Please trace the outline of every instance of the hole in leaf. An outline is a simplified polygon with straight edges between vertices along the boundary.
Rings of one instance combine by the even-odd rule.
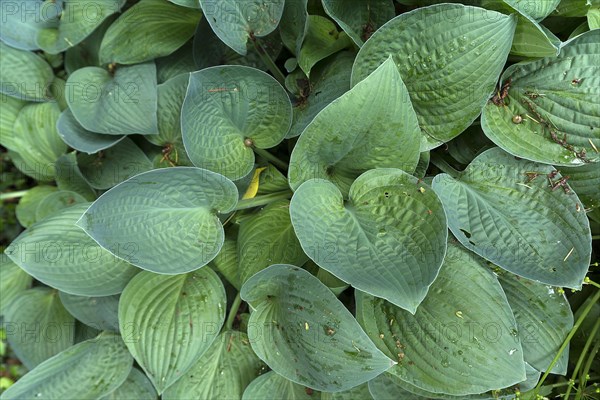
[[[467,239],[471,238],[472,234],[471,236],[471,233],[463,229],[460,229],[460,231],[464,234]]]

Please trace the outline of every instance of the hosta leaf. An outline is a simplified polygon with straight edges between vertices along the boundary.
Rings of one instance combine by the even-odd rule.
[[[293,0],[291,1],[286,1],[280,23],[279,28],[281,39],[285,46],[296,56],[299,54],[301,46],[304,40],[306,32],[308,28],[308,21],[309,15],[307,11],[307,6],[308,0]]]
[[[2,96],[2,113],[0,113],[0,144],[10,150],[17,151],[17,142],[14,136],[13,131],[14,124],[20,112],[27,102],[13,97],[6,96]]]
[[[515,316],[518,327],[520,340],[523,346],[524,358],[527,363],[539,371],[546,371],[573,326],[573,315],[568,302],[563,294],[553,287],[541,284],[510,274],[500,274],[499,279]],[[553,373],[565,375],[567,371],[569,348],[567,347],[552,370]]]
[[[88,201],[83,197],[75,192],[59,190],[43,198],[38,205],[35,212],[35,217],[38,222],[49,216],[61,210],[72,206],[78,203],[87,203]]]
[[[583,166],[570,168],[560,168],[563,175],[570,177],[568,181],[569,185],[575,192],[587,209],[594,210],[600,208],[600,190],[597,189],[600,187],[600,169],[598,164],[590,163]]]
[[[372,400],[373,398],[370,393],[368,383],[363,384],[346,391],[338,392],[321,392],[321,400]],[[377,380],[377,377],[373,378]]]
[[[515,319],[500,285],[494,274],[483,265],[483,261],[458,245],[449,245],[444,264],[429,293],[414,315],[384,300],[357,291],[357,318],[376,345],[388,355],[398,360],[398,365],[393,368],[393,372],[406,382],[428,391],[459,396],[483,392],[515,384],[525,379],[523,353],[517,332]]]
[[[125,4],[125,0],[64,0],[56,4],[54,12],[58,13],[58,17],[52,19],[52,26],[47,27],[38,31],[37,36],[37,43],[42,50],[52,54],[57,54],[66,50],[78,44],[88,36],[107,18],[111,15],[120,11],[121,7]],[[40,12],[39,19],[44,19],[48,17]]]
[[[63,210],[31,226],[14,240],[5,252],[14,262],[38,280],[52,287],[68,293],[85,296],[105,296],[120,293],[128,282],[139,270],[113,256],[101,247],[75,224],[89,204],[79,204]],[[134,252],[131,240],[123,242],[112,241],[113,250],[119,253],[130,254]]]
[[[238,195],[235,185],[223,176],[203,169],[187,167],[179,167],[150,171],[135,176],[107,191],[89,207],[78,223],[93,239],[116,256],[149,271],[167,274],[179,274],[195,270],[205,265],[217,255],[223,243],[224,238],[223,227],[217,215],[232,211],[237,203]],[[115,243],[135,243],[135,252],[127,255],[110,247]],[[119,204],[118,209],[113,206]]]
[[[47,91],[54,77],[53,69],[43,58],[32,52],[15,49],[0,41],[0,52],[3,56],[0,60],[0,93],[12,97],[22,100],[40,102],[49,100]],[[5,5],[3,1],[2,8]]]
[[[181,130],[181,109],[186,94],[189,78],[189,74],[180,74],[158,86],[158,130],[159,134],[155,136],[148,136],[147,139],[152,143],[160,146],[164,146],[168,144],[179,144],[183,148]]]
[[[411,105],[407,90],[391,57],[368,77],[322,110],[302,133],[292,153],[288,176],[292,189],[296,189],[305,181],[315,178],[327,179],[336,185],[346,197],[353,182],[361,173],[374,168],[398,168],[413,173],[420,157],[420,133],[416,115]]]
[[[268,164],[265,170],[262,171],[259,176],[258,195],[264,194],[268,194],[278,192],[289,189],[288,181],[286,177],[275,167],[271,164]]]
[[[96,192],[84,178],[77,164],[77,160],[75,152],[70,152],[59,157],[55,163],[56,177],[57,186],[61,190],[76,192],[88,201],[92,201],[96,199]]]
[[[294,382],[319,390],[340,391],[349,389],[373,378],[393,365],[392,361],[381,353],[370,341],[350,313],[328,288],[307,271],[290,265],[277,264],[259,272],[247,281],[242,288],[240,296],[254,308],[248,323],[248,336],[255,352],[271,369]]]
[[[200,0],[200,5],[205,17],[215,33],[222,41],[242,56],[247,54],[246,46],[249,39],[254,41],[254,37],[264,37],[276,29],[281,18],[285,0],[273,0],[266,2],[259,0],[221,0],[217,2],[213,0]]]
[[[384,24],[395,16],[395,10],[393,0],[354,0],[342,2],[338,0],[322,0],[323,6],[326,13],[333,18],[348,35],[359,47],[378,29]]]
[[[310,89],[307,96],[301,97],[294,105],[294,116],[291,128],[286,138],[298,137],[319,112],[334,100],[341,96],[350,89],[350,79],[353,61],[354,61],[354,54],[345,50],[333,56],[330,61],[325,61],[314,69],[311,74]],[[299,82],[305,86],[307,82]]]
[[[291,400],[315,400],[319,398],[319,392],[316,393],[311,389],[296,383],[287,379],[273,371],[269,371],[254,379],[246,389],[243,394],[242,400],[284,399]]]
[[[194,165],[220,173],[234,181],[250,173],[254,163],[253,146],[262,149],[274,147],[284,139],[291,124],[292,114],[291,104],[287,94],[281,85],[271,76],[254,68],[239,66],[219,66],[205,69],[191,74],[188,90],[181,110],[183,141],[187,152]]]
[[[49,359],[21,378],[2,395],[3,400],[39,398],[57,400],[69,398],[84,400],[93,400],[110,393],[119,387],[126,379],[132,367],[132,358],[122,340],[118,335],[104,331],[97,337],[77,344]]]
[[[404,389],[403,381],[395,375],[389,372],[385,372],[372,380],[368,382],[369,392],[374,400],[387,400],[399,398],[403,400],[424,400],[423,398]]]
[[[36,214],[37,207],[42,200],[49,195],[57,191],[57,187],[53,186],[38,185],[28,190],[26,194],[21,198],[16,208],[16,217],[21,225],[26,228],[28,227],[37,221]]]
[[[101,43],[104,35],[107,30],[112,24],[118,16],[114,14],[103,21],[89,36],[76,46],[70,48],[65,52],[64,59],[64,63],[65,71],[70,74],[78,69],[90,66],[100,67],[99,52]]]
[[[595,8],[590,8],[587,13],[587,19],[588,25],[591,30],[600,28],[600,6]]]
[[[95,67],[87,67],[76,70],[68,77],[67,86],[72,89],[67,97],[67,102],[76,120],[87,130],[94,132],[113,135],[139,134],[148,135],[158,133],[157,122],[157,92],[156,69],[153,62],[128,66],[117,66],[113,74],[103,68]]]
[[[315,276],[324,284],[338,297],[345,290],[349,287],[349,285],[332,274],[326,270],[319,268]]]
[[[7,309],[13,299],[31,286],[32,281],[32,277],[23,270],[6,256],[2,255],[0,257],[0,274],[2,278],[0,281],[0,315],[4,316]]]
[[[557,56],[562,41],[557,37],[548,29],[538,23],[523,16],[519,16],[511,49],[511,55],[515,55],[530,58],[553,56]]]
[[[19,292],[7,307],[4,320],[4,326],[9,344],[19,359],[28,369],[32,369],[44,361],[73,345],[75,325],[74,319],[63,306],[56,291],[42,286]]]
[[[338,32],[337,28],[333,22],[327,18],[317,15],[308,15],[308,26],[305,34],[305,38],[298,55],[298,64],[307,76],[310,76],[311,70],[319,61],[352,45],[352,41],[345,32]]]
[[[232,230],[228,230],[226,233],[225,239],[222,247],[217,256],[211,261],[211,265],[215,267],[217,271],[221,273],[227,280],[230,283],[238,290],[242,287],[239,281],[238,270],[238,256],[236,235],[232,233]]]
[[[247,219],[243,220],[240,227],[237,245],[239,264],[238,274],[240,284],[243,285],[251,276],[272,264],[284,264],[301,265],[308,259],[304,253],[296,236],[290,220],[289,201],[281,200],[270,204]]]
[[[100,63],[135,64],[151,60],[155,58],[171,54],[191,38],[202,15],[199,11],[184,8],[162,0],[142,0],[130,8],[117,19],[110,27],[104,36],[100,49]]]
[[[548,57],[533,62],[516,64],[508,68],[503,75],[501,80],[503,87],[510,86],[507,96],[501,101],[491,102],[485,107],[481,121],[483,130],[492,141],[505,150],[516,156],[544,163],[567,166],[600,159],[593,149],[600,147],[600,63],[600,30],[594,30],[581,35],[566,43],[557,57]]]
[[[116,144],[105,150],[97,152],[92,155],[82,154],[78,154],[77,159],[80,170],[85,178],[93,188],[100,189],[108,189],[138,174],[152,169],[152,164],[143,151],[129,138],[120,137]]]
[[[177,50],[168,56],[155,59],[157,70],[157,80],[159,84],[163,83],[181,74],[188,74],[199,69],[194,63],[193,46],[193,40],[190,40]]]
[[[352,184],[347,202],[337,187],[325,180],[311,180],[299,187],[292,198],[290,210],[292,223],[302,246],[307,255],[320,266],[358,289],[385,299],[413,313],[426,295],[429,287],[437,275],[445,254],[447,235],[446,217],[440,201],[430,187],[400,170],[394,169],[374,169],[363,174]]]
[[[24,50],[37,50],[39,47],[36,40],[38,31],[45,26],[51,26],[53,20],[56,15],[56,7],[54,3],[48,2],[43,3],[38,0],[0,0],[0,6],[2,10],[2,24],[0,24],[0,39],[5,43],[11,47]],[[40,19],[40,14],[45,17]]]
[[[263,366],[261,361],[252,350],[247,335],[241,332],[233,331],[225,331],[213,342],[211,346],[187,373],[173,385],[166,390],[162,396],[163,400],[230,399],[240,399],[249,383],[256,377]]]
[[[102,297],[89,297],[72,295],[64,292],[60,292],[60,298],[64,306],[69,312],[73,316],[85,324],[99,330],[113,331],[118,332],[119,328],[118,317],[118,313],[119,295],[106,296]]]
[[[516,18],[480,8],[453,4],[441,4],[404,13],[385,24],[366,42],[359,52],[354,65],[352,76],[353,85],[366,77],[392,54],[408,90],[423,133],[422,150],[430,149],[455,137],[467,128],[480,113],[493,90],[509,52],[516,24]]]
[[[554,167],[516,159],[497,147],[481,153],[456,179],[442,173],[433,179],[433,188],[443,202],[451,231],[464,246],[497,265],[520,276],[551,285],[580,288],[589,265],[591,253],[590,228],[581,203],[573,192],[567,194],[563,188],[555,186],[554,191],[547,181],[555,172]],[[561,177],[558,173],[553,180],[560,182]],[[569,190],[566,184],[564,189]]]
[[[65,143],[74,149],[89,154],[93,154],[111,147],[125,138],[125,136],[110,135],[100,134],[87,130],[77,122],[70,109],[65,109],[58,119],[56,127],[59,135]]]
[[[136,368],[132,368],[127,378],[116,390],[105,396],[100,398],[100,400],[155,400],[159,398],[152,384],[144,373]]]
[[[159,394],[183,376],[209,347],[217,336],[224,321],[226,300],[224,287],[215,272],[208,268],[190,273],[171,276],[160,275],[149,272],[142,272],[132,280],[122,294],[119,305],[119,318],[120,330],[131,353],[146,373]]]
[[[32,172],[36,179],[41,180],[49,180],[53,178],[55,174],[55,168],[54,163],[68,148],[58,135],[56,128],[56,123],[60,114],[60,109],[56,103],[47,102],[45,103],[31,103],[22,108],[18,115],[13,128],[13,137],[15,148],[14,150],[18,152],[26,164],[33,168]]]

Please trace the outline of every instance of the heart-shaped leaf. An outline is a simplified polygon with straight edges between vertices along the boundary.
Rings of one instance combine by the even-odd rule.
[[[149,135],[158,133],[157,122],[157,92],[156,69],[153,62],[128,66],[117,66],[113,73],[98,67],[87,67],[76,70],[69,77],[67,82],[70,92],[67,97],[67,102],[75,118],[86,130],[99,133],[114,135],[138,134]]]
[[[368,38],[384,24],[395,16],[394,4],[392,0],[354,0],[342,2],[335,0],[322,0],[323,6],[326,13],[333,18],[348,35],[360,48]]]
[[[392,54],[408,90],[423,133],[422,150],[431,149],[455,137],[467,128],[480,113],[492,92],[509,53],[516,24],[516,18],[480,8],[453,4],[442,4],[417,9],[400,15],[382,26],[364,45],[359,52],[353,68],[352,81],[354,85],[365,78]]]
[[[413,173],[420,157],[420,133],[416,115],[413,109],[405,86],[391,57],[368,77],[322,110],[302,133],[292,153],[288,176],[292,189],[296,189],[305,181],[315,178],[326,179],[334,183],[346,197],[353,182],[361,173],[374,168],[398,168]]]
[[[344,201],[342,194],[336,186],[326,180],[310,180],[297,189],[291,201],[290,214],[295,231],[306,254],[320,266],[357,288],[373,295],[384,298],[413,313],[426,295],[429,287],[437,275],[445,254],[447,235],[446,217],[440,201],[432,190],[424,183],[400,170],[392,169],[376,169],[363,173],[351,186],[348,200]]]
[[[8,96],[27,101],[41,102],[50,100],[48,90],[51,83],[54,78],[54,74],[52,68],[43,58],[32,52],[16,49],[9,46],[3,42],[0,42],[0,52],[3,56],[0,59],[0,93]]]
[[[132,358],[122,340],[118,335],[104,331],[97,337],[75,345],[47,360],[21,378],[2,395],[3,400],[44,398],[51,399],[64,399],[69,398],[85,400],[93,400],[108,394],[118,388],[126,379],[132,367]]]
[[[145,374],[136,368],[132,368],[128,377],[118,388],[109,394],[99,399],[102,400],[123,400],[127,399],[144,400],[157,400],[158,396],[152,384]]]
[[[285,137],[291,124],[292,114],[291,104],[287,94],[281,85],[271,76],[257,69],[241,66],[220,66],[205,69],[191,74],[188,89],[181,112],[181,123],[184,145],[191,160],[196,166],[218,172],[235,181],[251,172],[255,160],[252,148],[265,149],[273,147],[281,142]]]
[[[191,38],[202,15],[199,11],[184,8],[162,0],[142,0],[130,8],[117,19],[110,27],[104,36],[100,49],[100,60],[102,64],[112,63],[125,64],[135,64],[151,60],[155,58],[171,54]]]
[[[37,287],[19,293],[7,307],[4,320],[4,326],[9,344],[19,359],[28,369],[32,369],[39,364],[73,345],[75,326],[74,318],[69,314],[62,304],[57,291],[44,287]]]
[[[121,136],[100,134],[86,130],[77,122],[70,109],[65,109],[61,114],[57,122],[56,128],[59,135],[65,143],[74,149],[89,154],[93,154],[111,147],[121,141],[126,136]]]
[[[573,326],[574,321],[572,312],[568,302],[563,294],[553,287],[534,282],[509,273],[499,274],[499,279],[515,316],[523,349],[525,361],[539,371],[544,372],[550,364]],[[568,346],[552,369],[552,373],[564,375],[567,373],[569,351]]]
[[[145,270],[166,274],[179,274],[195,270],[205,265],[217,255],[224,241],[223,227],[217,215],[232,211],[237,204],[238,194],[236,187],[231,181],[221,175],[203,169],[188,167],[178,167],[150,171],[135,176],[109,190],[93,203],[77,223],[82,228],[103,247],[115,255]],[[112,246],[116,243],[135,243],[135,252],[127,255]],[[116,202],[120,205],[116,210],[114,206]],[[171,239],[165,241],[165,236]]]
[[[18,236],[10,245],[5,252],[13,261],[36,279],[52,287],[68,293],[84,296],[105,296],[120,293],[129,281],[139,270],[113,256],[102,248],[75,224],[87,208],[89,204],[79,204],[60,211],[45,219],[34,224]],[[122,254],[132,254],[134,250],[131,240],[123,242],[111,242],[114,252]]]
[[[302,265],[308,259],[304,253],[296,236],[291,223],[289,208],[290,203],[286,200],[281,200],[270,204],[247,219],[241,221],[237,245],[237,250],[239,262],[238,274],[241,285],[256,273],[272,264],[283,264]]]
[[[349,389],[371,379],[391,367],[394,363],[376,348],[361,329],[352,315],[326,286],[307,271],[290,265],[277,264],[261,271],[248,280],[241,289],[241,297],[254,308],[248,323],[248,336],[255,353],[276,372],[294,382],[319,390],[340,391]]]
[[[119,328],[118,315],[119,295],[106,296],[102,297],[89,297],[72,295],[64,292],[60,292],[60,298],[62,303],[69,313],[79,320],[87,325],[99,330],[113,331],[118,332]]]
[[[173,385],[166,390],[162,396],[163,400],[206,399],[240,399],[249,383],[256,377],[264,365],[252,350],[247,335],[241,332],[233,331],[225,331],[213,342],[211,346],[188,372]]]
[[[414,315],[382,299],[357,292],[357,318],[376,345],[388,355],[399,361],[393,370],[402,380],[430,392],[460,396],[488,391],[512,385],[525,379],[525,370],[522,350],[515,319],[501,287],[494,274],[485,267],[482,261],[458,245],[449,245],[444,264],[429,293]]]
[[[12,300],[18,296],[22,292],[29,288],[32,282],[32,277],[7,257],[3,255],[0,258],[0,274],[2,278],[0,281],[0,315],[4,316],[8,307]]]
[[[160,275],[144,271],[134,278],[122,293],[119,305],[119,320],[120,330],[131,353],[146,373],[159,394],[183,376],[208,349],[217,336],[224,321],[226,301],[225,290],[217,274],[208,268],[190,273],[171,276]]]
[[[17,219],[22,226],[26,228],[28,227],[37,221],[36,214],[36,210],[40,202],[47,196],[57,191],[57,187],[53,186],[39,185],[28,190],[26,194],[21,198],[16,208],[16,215]]]
[[[303,400],[312,400],[319,397],[319,392],[315,393],[312,389],[306,387],[289,380],[273,371],[269,371],[254,379],[246,389],[243,394],[242,400],[251,400],[278,399]]]
[[[107,18],[111,15],[120,11],[121,7],[125,4],[125,0],[94,0],[93,2],[89,0],[64,0],[56,3],[54,12],[57,13],[57,17],[51,20],[51,26],[39,30],[37,34],[37,43],[40,48],[45,51],[52,54],[57,54],[66,50],[78,44],[91,34]],[[48,17],[40,12],[39,19],[44,19]]]
[[[221,0],[217,3],[213,0],[200,0],[200,5],[206,19],[217,36],[227,45],[241,55],[247,55],[247,43],[249,39],[253,41],[257,37],[263,37],[275,30],[281,18],[285,0],[272,0],[268,2],[261,0]]]
[[[483,130],[492,141],[510,153],[516,156],[544,163],[567,166],[592,161],[599,161],[600,157],[594,150],[600,147],[600,108],[597,100],[600,96],[600,30],[594,30],[583,34],[565,43],[558,57],[547,57],[533,62],[516,64],[508,68],[502,76],[502,90],[486,106],[483,113],[481,123]]]
[[[590,227],[581,202],[563,181],[561,175],[551,166],[516,159],[499,148],[494,148],[481,153],[457,179],[445,174],[437,175],[433,181],[433,188],[443,202],[448,218],[448,225],[452,232],[464,246],[497,265],[520,276],[550,285],[580,288],[590,262],[591,252]]]

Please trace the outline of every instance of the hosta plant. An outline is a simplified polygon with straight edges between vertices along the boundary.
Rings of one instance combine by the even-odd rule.
[[[1,317],[9,356],[29,371],[1,394],[0,399],[402,399],[581,398],[597,394],[600,286],[594,282],[598,262],[592,246],[600,230],[600,2],[575,0],[522,1],[490,0],[459,2],[370,0],[92,0],[64,1],[1,0],[1,146],[14,167],[5,176],[20,176],[27,189],[3,183],[2,201],[13,206],[22,231],[7,238],[1,265]]]

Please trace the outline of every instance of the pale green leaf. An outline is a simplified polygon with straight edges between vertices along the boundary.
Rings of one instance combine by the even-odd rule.
[[[16,208],[16,217],[21,225],[26,228],[36,222],[37,222],[36,211],[39,204],[45,197],[57,191],[57,187],[53,186],[38,185],[28,190],[26,194],[21,198]]]
[[[577,167],[566,167],[560,168],[562,174],[570,177],[568,181],[569,185],[577,194],[579,198],[585,206],[587,212],[600,208],[600,166],[594,162]]]
[[[322,2],[325,12],[336,21],[354,42],[357,46],[361,47],[364,43],[372,34],[389,20],[395,17],[395,10],[393,0],[352,0],[343,2],[338,0],[323,0]]]
[[[26,101],[30,101],[41,102],[49,100],[49,95],[47,91],[54,77],[52,67],[40,56],[32,52],[16,49],[7,45],[3,42],[0,42],[0,52],[2,56],[0,59],[0,92],[4,95]]]
[[[2,278],[0,281],[0,315],[4,316],[7,309],[13,299],[32,285],[32,277],[23,270],[6,256],[2,255],[0,257],[0,274]]]
[[[308,0],[289,0],[285,2],[283,13],[279,27],[281,39],[284,44],[296,57],[300,52],[301,47],[305,37],[308,26],[309,15],[307,11],[307,6]]]
[[[126,136],[109,135],[101,134],[89,131],[82,127],[74,117],[70,109],[65,109],[58,119],[56,128],[59,135],[66,144],[78,151],[89,154],[93,154],[111,147],[121,141]]]
[[[87,203],[88,201],[82,196],[77,193],[70,191],[59,190],[44,197],[39,203],[35,212],[35,220],[40,221],[49,216],[61,210],[72,206],[79,203]]]
[[[77,319],[90,327],[100,330],[112,331],[119,332],[118,313],[119,295],[96,297],[77,296],[62,292],[60,292],[60,298],[67,311]]]
[[[152,384],[145,374],[136,368],[132,368],[127,378],[116,390],[105,396],[100,398],[100,400],[157,400],[158,396]]]
[[[321,392],[321,400],[372,400],[373,398],[369,391],[368,382],[361,385],[346,391],[338,392]],[[377,380],[377,377],[373,378]]]
[[[242,400],[263,400],[267,399],[306,400],[319,400],[319,393],[314,393],[313,390],[299,384],[293,382],[287,379],[273,371],[269,371],[254,379],[246,389],[243,394]]]
[[[60,190],[71,191],[75,192],[84,197],[87,201],[91,201],[95,200],[97,196],[95,191],[86,180],[83,176],[77,164],[77,160],[75,152],[70,152],[59,157],[55,163],[56,177],[56,181],[57,185]]]

